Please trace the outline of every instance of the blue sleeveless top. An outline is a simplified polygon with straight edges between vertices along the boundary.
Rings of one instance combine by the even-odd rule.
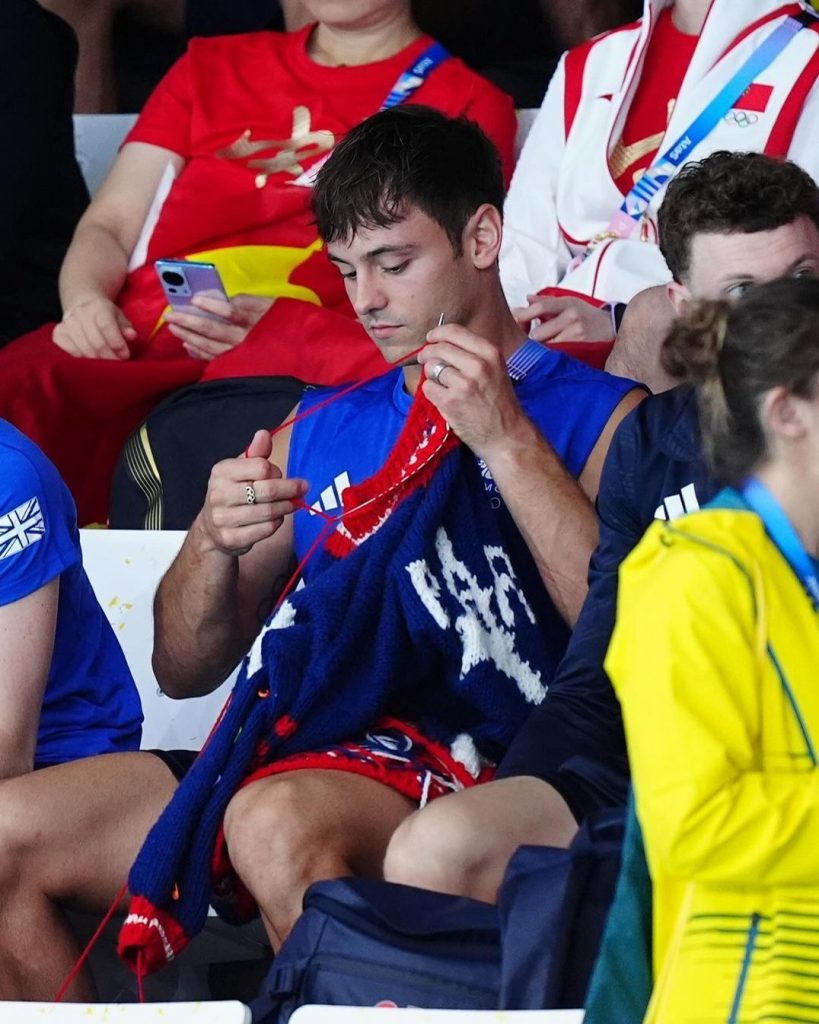
[[[396,442],[413,400],[405,390],[402,370],[397,367],[293,426],[287,476],[304,478],[310,483],[305,503],[334,515],[341,510],[341,493],[351,483],[360,483],[380,469]],[[580,475],[600,433],[624,395],[636,386],[633,381],[600,372],[548,347],[527,377],[515,384],[515,391],[523,409],[544,435],[574,478]],[[324,526],[325,518],[299,510],[294,517],[294,545],[297,558],[302,558]],[[480,462],[486,495],[493,508],[506,513],[500,494],[486,467]],[[307,390],[299,409],[305,411],[338,389]],[[309,563],[304,574],[309,579]]]

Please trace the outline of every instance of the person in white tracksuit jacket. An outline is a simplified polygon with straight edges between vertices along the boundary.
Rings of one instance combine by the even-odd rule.
[[[698,37],[675,98],[664,134],[655,136],[657,156],[665,152],[686,130],[767,36],[788,16],[815,10],[807,0],[646,0],[642,20],[604,34],[563,55],[521,153],[505,205],[505,237],[500,259],[502,280],[507,299],[523,322],[539,316],[544,322],[531,333],[541,341],[604,340],[613,336],[612,316],[575,298],[543,298],[530,301],[534,292],[554,286],[610,303],[626,303],[641,290],[669,281],[670,275],[657,245],[656,215],[666,189],[657,192],[638,228],[629,239],[602,237],[624,197],[613,176],[612,164],[629,112],[642,92],[657,82],[641,77],[657,26],[668,7],[677,32]],[[790,158],[819,178],[819,15],[814,23],[802,30],[755,80],[753,110],[741,100],[720,121],[715,129],[691,149],[687,159],[696,161],[717,150],[761,151]],[[592,255],[577,264],[590,242]]]

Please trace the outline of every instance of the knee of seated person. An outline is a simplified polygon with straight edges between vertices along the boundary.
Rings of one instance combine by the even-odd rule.
[[[457,799],[444,797],[407,818],[392,835],[385,857],[384,877],[389,881],[437,891],[461,895],[471,894],[475,876],[480,875],[483,860],[477,839],[481,825]]]
[[[299,773],[278,775],[274,784],[252,784],[242,789],[232,798],[226,810],[224,821],[225,840],[232,863],[239,875],[247,882],[252,875],[263,867],[267,877],[273,869],[282,874],[298,875],[301,864],[309,857],[318,841],[315,818],[311,812],[310,801]]]
[[[28,853],[38,848],[41,841],[36,822],[32,819],[29,801],[23,797],[14,784],[14,780],[6,780],[0,784],[0,886],[4,886],[18,877],[28,864]]]

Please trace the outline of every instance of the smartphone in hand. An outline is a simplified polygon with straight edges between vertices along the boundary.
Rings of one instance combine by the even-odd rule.
[[[192,304],[191,300],[196,296],[200,296],[221,299],[227,302],[228,298],[216,266],[212,263],[169,259],[160,259],[155,262],[154,266],[169,305],[176,311],[211,319],[225,321],[214,314],[206,312]]]

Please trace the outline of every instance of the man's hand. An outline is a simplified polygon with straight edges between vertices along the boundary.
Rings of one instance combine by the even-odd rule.
[[[529,331],[530,337],[541,342],[607,341],[614,337],[610,313],[576,297],[557,297],[528,295],[529,306],[514,309],[513,314],[520,325]],[[536,319],[542,321],[535,327],[530,329],[531,322]]]
[[[270,537],[279,529],[285,516],[294,511],[293,501],[302,498],[308,489],[305,480],[283,478],[281,470],[269,461],[272,448],[272,439],[269,431],[261,430],[256,432],[245,455],[221,461],[212,469],[205,502],[200,518],[201,528],[211,547],[227,555],[236,556],[245,554],[257,543]]]
[[[52,337],[55,344],[75,357],[117,360],[126,360],[130,357],[129,342],[136,341],[136,331],[116,304],[103,295],[78,302],[65,312],[62,322],[55,327]]]
[[[500,450],[511,437],[522,431],[527,432],[532,428],[514,393],[503,356],[495,346],[460,325],[448,324],[432,330],[428,336],[428,343],[418,356],[425,379],[422,385],[425,394],[439,410],[461,440],[474,452],[488,462],[496,449]]]
[[[182,340],[184,347],[191,357],[209,361],[241,344],[252,329],[273,304],[273,299],[239,293],[227,302],[219,298],[202,295],[194,297],[191,304],[221,319],[217,320],[209,317],[169,310],[165,316],[170,332]]]

